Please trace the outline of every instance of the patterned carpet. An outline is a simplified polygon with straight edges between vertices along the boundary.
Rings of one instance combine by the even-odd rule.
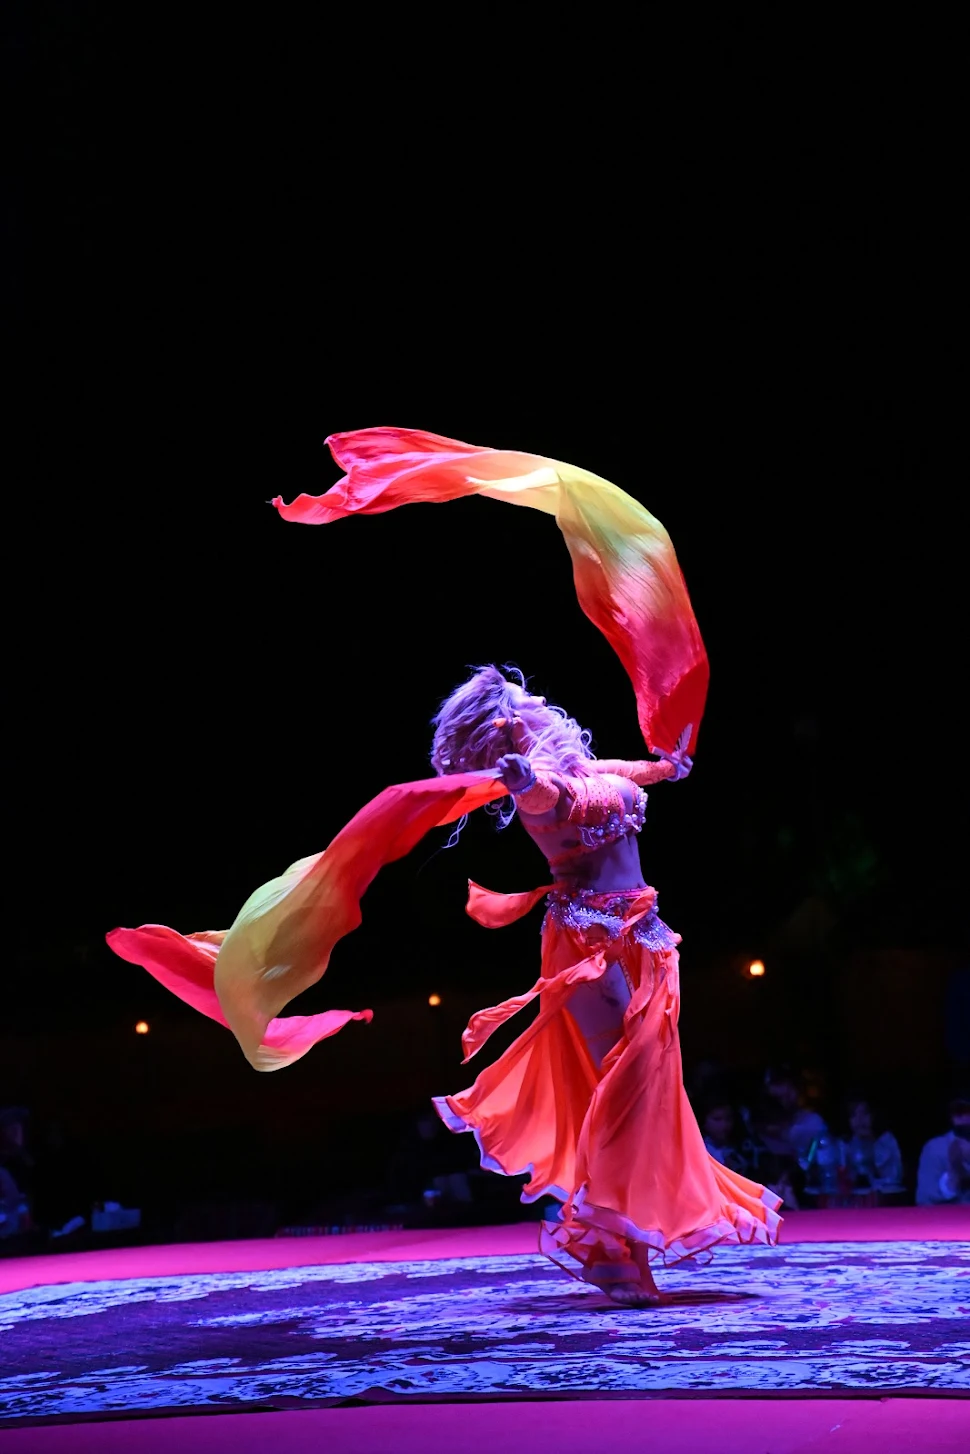
[[[676,1301],[660,1310],[617,1309],[593,1289],[569,1279],[537,1255],[344,1264],[254,1272],[228,1272],[47,1286],[0,1296],[0,1420],[7,1422],[122,1412],[131,1415],[167,1410],[292,1407],[360,1401],[684,1395],[937,1394],[951,1397],[970,1394],[970,1250],[964,1242],[851,1242],[723,1250],[710,1267],[673,1269],[660,1276]]]

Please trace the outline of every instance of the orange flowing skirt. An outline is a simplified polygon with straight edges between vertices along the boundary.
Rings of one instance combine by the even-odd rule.
[[[529,1174],[522,1201],[554,1197],[564,1203],[560,1220],[541,1222],[540,1249],[566,1270],[596,1285],[638,1280],[640,1266],[660,1258],[667,1266],[687,1258],[710,1259],[711,1249],[719,1243],[776,1243],[780,1225],[780,1197],[719,1164],[707,1151],[684,1088],[678,1029],[680,1003],[678,937],[668,932],[665,947],[652,949],[637,926],[655,923],[656,891],[648,889],[623,896],[622,923],[609,935],[597,923],[581,928],[563,926],[548,912],[543,926],[541,977],[530,992],[473,1016],[462,1040],[469,1060],[496,1027],[538,996],[539,1012],[523,1034],[462,1093],[435,1099],[437,1110],[451,1131],[475,1133],[483,1167],[507,1175]],[[575,987],[596,980],[618,961],[631,992],[619,1039],[598,1067],[568,1006]],[[473,885],[468,912],[489,927],[512,921],[535,903],[544,890],[527,895],[493,895]]]

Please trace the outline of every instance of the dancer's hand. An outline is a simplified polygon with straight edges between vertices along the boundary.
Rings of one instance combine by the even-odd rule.
[[[675,766],[675,773],[667,780],[672,782],[681,780],[690,774],[693,765],[692,758],[687,755],[676,752],[663,756]]]
[[[528,758],[518,753],[511,753],[500,758],[496,764],[499,778],[513,795],[526,791],[535,782],[535,775]]]
[[[693,728],[692,724],[688,724],[682,732],[674,749],[670,753],[665,752],[661,755],[675,766],[675,772],[667,781],[678,781],[689,775],[693,765],[691,757],[687,755],[686,748],[690,741]]]

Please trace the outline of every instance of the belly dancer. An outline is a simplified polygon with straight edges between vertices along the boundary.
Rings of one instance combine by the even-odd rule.
[[[435,1099],[439,1114],[453,1132],[474,1131],[485,1167],[508,1175],[529,1174],[522,1201],[553,1197],[564,1203],[560,1221],[542,1222],[540,1248],[558,1264],[598,1286],[617,1302],[641,1307],[662,1301],[650,1266],[705,1254],[718,1242],[774,1241],[780,1198],[720,1165],[710,1156],[684,1091],[679,1044],[679,939],[658,916],[656,892],[642,876],[638,840],[645,819],[648,785],[686,777],[692,761],[678,751],[657,762],[593,759],[579,724],[491,666],[477,673],[445,702],[437,717],[432,762],[442,774],[495,767],[515,802],[522,825],[546,857],[554,882],[528,894],[498,895],[471,884],[468,912],[487,928],[515,921],[545,896],[540,980],[528,993],[474,1015],[462,1040],[468,1060],[498,1026],[538,995],[540,1012],[526,1030],[465,1092]]]
[[[502,896],[471,882],[467,910],[485,928],[510,924],[545,900],[540,977],[530,991],[473,1016],[462,1038],[467,1062],[496,1028],[538,996],[538,1013],[518,1039],[463,1092],[436,1098],[437,1111],[452,1131],[475,1134],[486,1169],[528,1177],[522,1200],[558,1199],[562,1214],[541,1224],[540,1248],[559,1265],[626,1306],[662,1303],[652,1268],[707,1257],[716,1244],[777,1240],[779,1197],[716,1162],[708,1153],[683,1087],[679,1039],[679,938],[658,917],[656,892],[643,881],[638,848],[648,786],[689,773],[709,681],[706,655],[669,537],[655,517],[613,484],[564,462],[518,452],[486,449],[420,431],[373,429],[331,437],[331,449],[348,474],[323,496],[273,502],[284,519],[315,525],[389,510],[414,500],[443,502],[474,494],[552,514],[571,554],[579,604],[617,652],[629,676],[650,761],[594,759],[589,737],[572,718],[493,666],[479,670],[444,702],[435,720],[433,778],[393,785],[366,804],[322,853],[298,861],[247,899],[230,930],[183,934],[158,923],[111,931],[107,941],[120,956],[144,967],[183,1000],[229,1028],[256,1070],[279,1070],[368,1010],[331,1010],[312,1016],[283,1016],[280,1010],[323,975],[337,942],[361,922],[360,899],[382,866],[408,853],[427,832],[489,804],[509,822],[513,809],[548,861],[551,882],[530,891]]]

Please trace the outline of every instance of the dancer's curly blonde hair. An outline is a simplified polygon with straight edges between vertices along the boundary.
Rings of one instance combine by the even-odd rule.
[[[511,735],[511,721],[517,714],[510,697],[511,686],[526,687],[521,671],[489,665],[476,669],[471,678],[447,697],[433,720],[435,731],[430,759],[438,775],[491,768],[503,755],[517,751]],[[560,707],[549,705],[532,716],[536,739],[524,754],[536,768],[585,776],[589,771],[591,735]],[[496,728],[495,721],[504,719],[505,725]]]

